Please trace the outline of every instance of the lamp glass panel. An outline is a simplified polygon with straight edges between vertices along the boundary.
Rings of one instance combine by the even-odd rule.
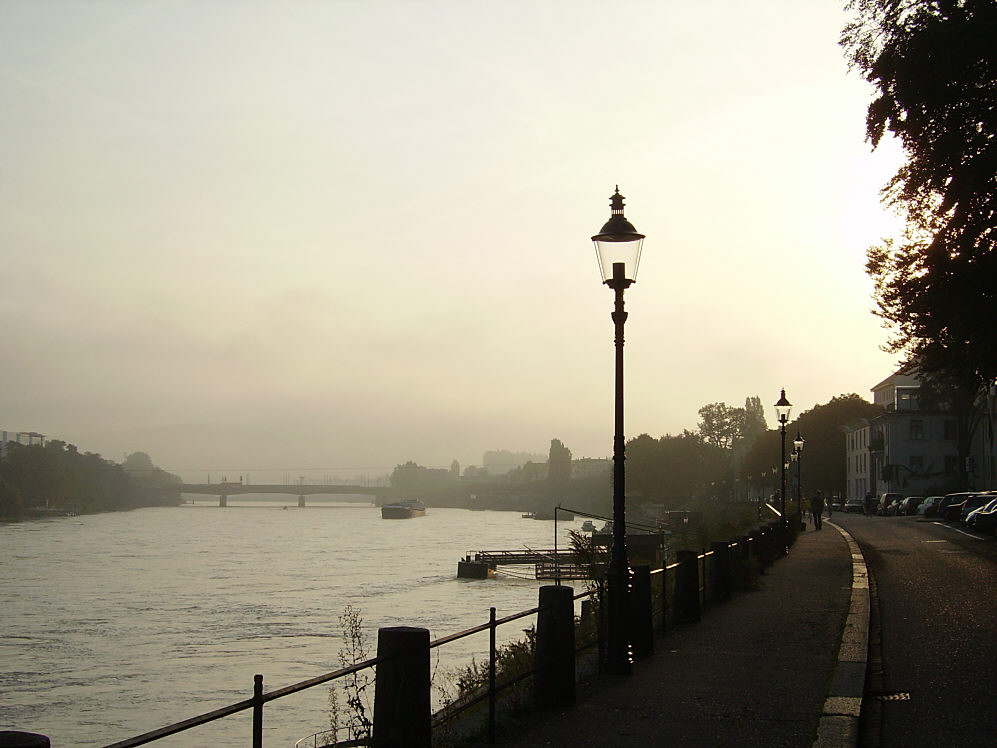
[[[625,266],[625,278],[631,282],[635,281],[639,262],[643,238],[634,240],[618,241],[608,241],[604,239],[593,240],[602,276],[603,282],[613,279],[613,263],[623,262]]]

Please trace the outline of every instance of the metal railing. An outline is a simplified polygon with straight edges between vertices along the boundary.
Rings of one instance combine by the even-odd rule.
[[[541,611],[540,606],[499,618],[493,606],[487,622],[434,640],[429,645],[431,650],[487,631],[489,635],[489,654],[487,684],[468,694],[462,694],[434,714],[431,723],[434,730],[456,719],[474,707],[487,701],[486,723],[489,743],[494,740],[498,695],[537,673],[535,667],[514,673],[505,673],[505,678],[499,683],[497,668],[499,649],[496,642],[498,627],[536,615]],[[263,708],[268,703],[376,666],[385,660],[375,657],[267,693],[263,692],[263,675],[254,676],[253,696],[248,699],[105,746],[105,748],[129,748],[149,743],[249,710],[253,711],[252,748],[262,748]],[[656,584],[652,584],[651,606],[648,613],[652,618],[652,628],[663,632],[676,624],[675,598],[676,580],[681,564],[673,563],[649,572]],[[767,566],[777,554],[765,549],[773,545],[772,535],[778,532],[770,528],[756,537],[748,536],[725,545],[735,559],[757,558],[761,566]],[[711,586],[712,573],[710,565],[716,554],[710,549],[696,555],[699,605],[704,608],[712,603]],[[576,644],[576,655],[598,645],[602,651],[602,622],[596,621],[596,636]],[[321,737],[333,732],[322,731],[303,739],[301,745],[322,748]],[[598,587],[572,595],[574,601],[598,596]],[[337,745],[366,745],[365,739],[354,739]],[[600,617],[604,612],[604,605],[598,605]]]

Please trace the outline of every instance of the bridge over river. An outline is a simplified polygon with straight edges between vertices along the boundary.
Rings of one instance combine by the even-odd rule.
[[[295,485],[279,484],[245,484],[241,482],[225,482],[210,484],[181,484],[178,489],[182,493],[219,496],[219,506],[227,506],[227,497],[235,495],[260,494],[286,494],[298,497],[298,506],[305,507],[305,497],[311,495],[371,495],[378,504],[393,496],[393,490],[389,487],[369,487],[350,485],[299,484]]]

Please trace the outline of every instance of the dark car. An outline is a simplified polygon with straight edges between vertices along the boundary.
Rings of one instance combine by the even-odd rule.
[[[949,522],[953,522],[958,520],[962,506],[966,500],[975,495],[975,492],[959,492],[945,495],[937,508],[936,514],[939,518]]]
[[[899,493],[888,492],[881,495],[875,509],[875,514],[881,516],[889,516],[889,507],[903,499],[903,494]]]
[[[916,514],[918,507],[924,499],[924,497],[918,496],[908,496],[901,501],[898,507],[897,514],[903,516],[910,516]]]
[[[994,498],[991,494],[985,492],[978,493],[968,498],[963,503],[960,510],[958,518],[959,522],[965,523],[970,512],[987,504],[990,500]]]
[[[933,517],[938,515],[938,510],[944,500],[945,496],[936,496],[932,498],[932,503],[927,506],[922,513],[926,517]]]
[[[997,498],[994,498],[986,505],[971,514],[967,522],[968,526],[975,531],[987,534],[997,534]]]
[[[865,513],[865,504],[863,499],[847,499],[844,505],[844,513]]]
[[[992,494],[988,494],[989,502],[970,512],[967,518],[966,523],[969,528],[981,532],[988,533],[992,532],[997,525],[997,497]]]
[[[934,509],[935,505],[943,498],[939,496],[926,497],[917,508],[917,514],[928,516],[926,511],[930,508]]]

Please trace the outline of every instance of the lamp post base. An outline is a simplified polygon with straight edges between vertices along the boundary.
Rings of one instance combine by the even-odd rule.
[[[630,571],[627,564],[619,565],[613,563],[607,571],[607,594],[608,620],[607,643],[603,668],[604,672],[617,675],[627,675],[631,673],[632,657],[627,621],[627,607]]]

